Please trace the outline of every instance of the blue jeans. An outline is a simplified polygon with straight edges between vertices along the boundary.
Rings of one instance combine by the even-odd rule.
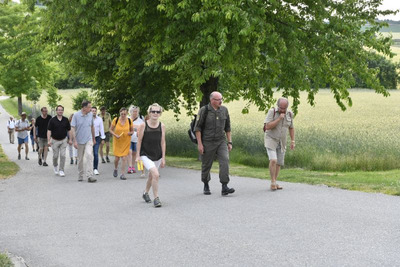
[[[94,158],[93,163],[93,167],[94,169],[98,169],[98,156],[99,148],[101,140],[100,136],[96,136],[98,137],[95,137],[96,144],[93,147],[93,154]]]

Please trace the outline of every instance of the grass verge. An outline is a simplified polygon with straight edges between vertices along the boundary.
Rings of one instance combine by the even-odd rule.
[[[13,267],[14,265],[6,254],[0,253],[0,266],[3,267]]]
[[[7,98],[9,99],[2,100],[1,103],[4,109],[16,119],[19,119],[20,117],[18,113],[18,104],[16,99],[14,98]],[[24,106],[23,107],[23,111],[24,111],[28,114],[30,114],[32,112]]]
[[[7,156],[5,154],[0,144],[0,179],[4,179],[14,175],[18,172],[19,168],[19,166],[15,163],[9,160]]]
[[[312,171],[301,169],[282,169],[279,176],[278,180],[287,182],[298,183],[304,183],[314,185],[325,185],[331,187],[335,187],[343,189],[386,194],[400,196],[400,170],[385,171],[377,172],[364,172],[360,171],[352,172],[334,172]],[[268,169],[266,168],[251,167],[235,163],[230,163],[230,174],[235,176],[250,177],[264,179],[269,179]],[[167,157],[167,165],[173,167],[201,170],[201,163],[197,160],[193,158],[173,157]],[[218,162],[214,162],[211,172],[218,173]]]

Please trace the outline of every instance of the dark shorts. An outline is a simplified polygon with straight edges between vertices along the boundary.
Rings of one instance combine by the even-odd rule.
[[[29,139],[27,135],[25,138],[19,138],[18,136],[18,144],[20,145],[26,143],[28,143]]]
[[[131,142],[130,150],[133,150],[131,151],[136,152],[136,147],[137,143],[135,142]]]
[[[110,142],[110,132],[106,132],[105,134],[105,138],[104,141],[106,142]]]

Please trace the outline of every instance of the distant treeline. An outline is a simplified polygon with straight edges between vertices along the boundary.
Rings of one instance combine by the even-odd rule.
[[[88,83],[84,82],[82,74],[72,74],[70,73],[58,79],[55,84],[55,87],[59,89],[68,89],[87,88],[91,88],[92,86]]]

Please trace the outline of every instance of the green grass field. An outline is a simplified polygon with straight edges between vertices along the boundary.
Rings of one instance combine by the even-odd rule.
[[[329,90],[321,90],[316,98],[316,107],[310,107],[307,103],[305,93],[301,94],[301,104],[299,108],[299,114],[295,117],[296,141],[297,147],[295,151],[288,151],[286,158],[286,166],[293,168],[305,168],[311,170],[336,171],[375,171],[388,170],[400,168],[400,141],[398,134],[400,127],[399,107],[400,91],[391,91],[391,97],[385,98],[369,90],[350,90],[353,101],[353,107],[344,112],[337,106]],[[249,114],[240,114],[245,103],[241,101],[226,104],[230,111],[234,149],[231,155],[231,161],[249,166],[267,168],[268,162],[263,144],[263,134],[262,130],[265,114],[252,107]],[[179,122],[175,121],[172,112],[165,112],[161,118],[164,122],[168,130],[167,135],[168,155],[197,158],[196,146],[189,141],[187,131],[191,118],[182,115]]]
[[[18,172],[19,168],[17,164],[9,160],[7,156],[5,155],[1,146],[0,147],[0,179],[4,179],[10,177],[14,175]]]

